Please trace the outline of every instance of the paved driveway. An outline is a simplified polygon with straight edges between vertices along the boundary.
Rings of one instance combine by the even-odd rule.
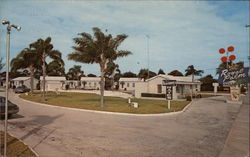
[[[9,131],[14,135],[21,139],[31,146],[41,157],[49,156],[54,157],[82,156],[91,157],[160,157],[214,157],[218,156],[222,149],[227,136],[234,120],[239,110],[240,105],[225,103],[225,97],[218,97],[202,99],[196,101],[184,112],[176,115],[143,117],[134,116],[114,115],[99,113],[93,113],[69,110],[61,108],[50,107],[37,105],[32,103],[28,103],[22,100],[12,93],[11,100],[15,103],[19,104],[20,108],[20,115],[16,116],[9,121]]]

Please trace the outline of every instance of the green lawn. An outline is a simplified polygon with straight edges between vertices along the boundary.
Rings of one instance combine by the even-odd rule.
[[[132,99],[132,102],[138,102],[139,104],[139,108],[134,108],[129,106],[128,101],[127,99],[115,97],[105,97],[105,108],[101,108],[100,105],[100,96],[96,94],[82,93],[71,93],[61,92],[59,95],[54,92],[48,92],[46,95],[46,104],[54,105],[59,106],[75,108],[84,109],[115,112],[130,113],[146,114],[153,113],[164,113],[168,112],[179,111],[183,109],[188,103],[189,105],[189,101],[172,101],[171,104],[171,110],[167,109],[167,101],[165,100],[159,100],[137,99]],[[29,95],[21,94],[20,97],[24,99],[37,102],[41,102],[41,97],[40,93],[36,93],[32,95],[33,96]]]
[[[7,138],[7,156],[10,157],[36,157],[36,156],[29,148],[29,147],[17,139],[13,137],[8,135]],[[1,156],[3,155],[4,151],[4,132],[0,131],[0,152]]]

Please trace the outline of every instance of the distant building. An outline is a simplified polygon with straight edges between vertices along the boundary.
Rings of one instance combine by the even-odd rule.
[[[99,90],[100,88],[100,84],[101,78],[99,77],[81,77],[81,85],[82,89],[86,89]]]
[[[141,82],[143,81],[139,78],[131,78],[121,77],[119,80],[119,90],[134,91],[135,89],[135,87],[136,83]]]
[[[164,75],[160,74],[147,80],[144,82],[137,82],[135,85],[135,97],[140,98],[142,93],[164,94],[166,93],[166,86],[161,85],[163,84],[163,80],[175,80],[176,82],[176,86],[173,86],[173,99],[176,99],[185,98],[185,96],[191,94],[192,90],[194,94],[200,91],[201,83],[200,81],[195,79],[192,82],[192,76],[178,76]]]
[[[11,80],[11,85],[17,87],[24,85],[29,88],[31,88],[31,78],[29,77],[18,77]],[[34,78],[33,81],[33,87],[35,90],[38,83],[38,79]]]
[[[66,80],[66,78],[65,77],[57,76],[46,76],[45,79],[45,90],[48,91],[53,91],[60,90],[65,88]],[[42,91],[43,87],[43,78],[44,77],[40,76],[40,88]]]

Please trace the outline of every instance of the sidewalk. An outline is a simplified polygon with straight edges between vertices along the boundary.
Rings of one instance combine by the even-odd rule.
[[[249,105],[245,103],[241,107],[237,117],[229,133],[223,149],[219,157],[249,157],[249,109],[250,105]]]

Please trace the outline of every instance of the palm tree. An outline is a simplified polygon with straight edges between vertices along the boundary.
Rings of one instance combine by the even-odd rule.
[[[193,65],[189,65],[185,71],[186,72],[185,76],[192,75],[199,76],[203,75],[201,74],[204,73],[204,71],[202,70],[196,70]]]
[[[101,78],[101,82],[100,91],[101,97],[100,104],[101,102],[101,107],[104,107],[104,75],[106,70],[107,64],[109,61],[113,61],[120,57],[126,56],[132,53],[129,51],[121,50],[117,50],[118,46],[127,38],[127,35],[123,34],[117,35],[114,39],[111,34],[105,35],[100,29],[95,27],[93,30],[94,35],[93,38],[90,34],[86,33],[80,33],[78,34],[82,36],[73,39],[76,45],[72,47],[74,50],[74,52],[68,55],[68,58],[77,62],[85,63],[89,64],[98,63],[100,67]]]
[[[22,50],[16,57],[11,60],[11,71],[16,71],[20,69],[29,69],[31,81],[30,80],[31,94],[33,94],[34,85],[33,87],[34,81],[34,76],[35,70],[39,68],[39,65],[40,63],[36,52],[31,50],[30,48],[26,48]]]
[[[31,44],[30,43],[30,48],[38,53],[40,60],[41,58],[42,66],[42,73],[43,77],[42,86],[42,102],[46,101],[45,100],[45,85],[46,67],[46,58],[49,57],[52,59],[57,60],[57,61],[60,60],[60,62],[64,62],[62,60],[60,51],[56,50],[53,50],[53,44],[51,44],[51,39],[52,38],[48,37],[44,40],[43,39],[39,39],[35,42]]]
[[[0,58],[0,73],[1,71],[5,65],[3,62],[3,60],[4,59]]]

